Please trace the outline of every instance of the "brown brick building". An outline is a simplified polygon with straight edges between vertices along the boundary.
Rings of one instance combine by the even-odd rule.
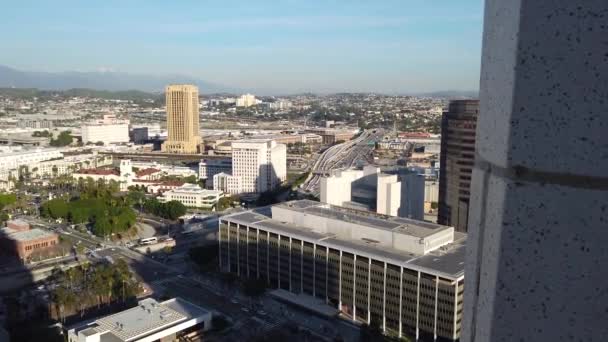
[[[27,259],[30,255],[36,251],[52,247],[58,244],[59,238],[57,234],[36,228],[34,229],[29,229],[29,224],[25,230],[23,224],[17,225],[18,229],[11,228],[16,226],[8,222],[8,227],[3,229],[2,230],[2,235],[0,238],[0,242],[4,251],[10,254],[17,256],[22,260]]]

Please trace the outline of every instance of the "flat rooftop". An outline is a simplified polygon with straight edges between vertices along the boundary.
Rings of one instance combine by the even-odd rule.
[[[408,235],[423,238],[444,230],[452,228],[450,227],[429,222],[391,216],[382,215],[370,212],[354,210],[342,207],[330,205],[314,201],[306,200],[300,201],[294,201],[277,204],[278,207],[283,207],[293,209],[318,216],[345,221],[374,228],[378,228],[388,230],[393,230],[397,229]]]
[[[84,334],[88,336],[100,333],[100,342],[120,342],[137,340],[149,335],[166,329],[191,319],[200,317],[208,314],[209,312],[197,306],[179,298],[171,299],[160,303],[151,298],[147,298],[140,301],[137,306],[118,313],[101,318],[89,323],[75,328],[76,332]]]
[[[220,195],[224,192],[218,190],[214,190],[204,189],[197,185],[196,184],[184,183],[183,185],[177,188],[168,191],[167,193],[171,193],[175,194],[179,193],[188,194],[216,195]]]
[[[297,224],[273,219],[269,206],[249,211],[223,216],[220,220],[251,226],[300,239],[383,261],[393,264],[447,278],[455,279],[464,275],[464,265],[467,235],[463,233],[453,232],[453,240],[425,254],[395,248],[378,243],[373,237],[358,239],[346,238],[333,233],[322,232],[316,227],[310,227],[305,224]],[[454,231],[453,228],[428,222],[396,217],[387,216],[328,205],[323,203],[305,200],[280,203],[274,206],[289,209],[309,217],[312,222],[318,223],[318,218],[329,218],[355,224],[359,226],[382,230],[416,239],[432,238],[437,233]]]
[[[24,231],[15,231],[9,228],[6,228],[2,230],[7,234],[10,239],[17,241],[24,242],[46,238],[56,237],[57,235],[54,233],[42,230],[43,229],[36,228]]]

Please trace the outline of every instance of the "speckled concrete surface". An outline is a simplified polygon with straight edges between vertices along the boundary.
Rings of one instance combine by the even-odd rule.
[[[469,247],[466,266],[465,305],[462,341],[607,341],[608,334],[608,0],[510,0],[486,0],[480,96],[481,104],[477,135],[477,158],[473,178],[469,220]]]

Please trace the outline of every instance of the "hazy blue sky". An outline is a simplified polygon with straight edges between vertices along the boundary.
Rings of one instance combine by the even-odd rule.
[[[304,0],[249,1],[113,0],[100,1],[20,0],[4,2],[0,24],[0,64],[21,69],[40,71],[82,71],[105,70],[152,74],[185,74],[212,82],[248,89],[268,89],[274,91],[352,91],[419,92],[437,90],[478,90],[482,21],[482,0]]]

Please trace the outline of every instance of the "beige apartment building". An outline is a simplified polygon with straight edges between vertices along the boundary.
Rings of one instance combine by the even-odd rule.
[[[166,142],[162,145],[162,151],[172,153],[193,154],[199,152],[202,145],[199,130],[199,112],[198,89],[195,85],[170,85],[165,88],[168,138]]]

